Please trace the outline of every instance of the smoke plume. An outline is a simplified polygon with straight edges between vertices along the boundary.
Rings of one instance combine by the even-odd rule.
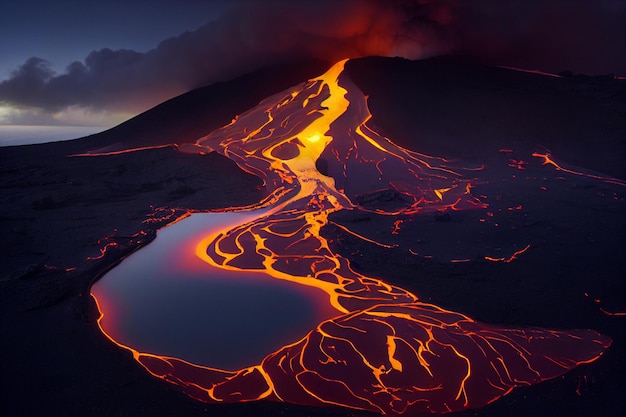
[[[0,83],[0,104],[37,115],[72,111],[137,113],[185,91],[221,80],[229,79],[268,65],[304,58],[315,58],[329,61],[370,55],[399,56],[415,59],[451,52],[463,53],[496,64],[532,67],[553,71],[576,69],[594,73],[609,67],[626,71],[626,54],[620,44],[626,37],[624,21],[626,9],[622,0],[555,0],[550,2],[529,0],[500,1],[496,0],[414,0],[398,1],[376,0],[332,0],[300,1],[273,0],[269,1],[239,1],[222,17],[197,29],[163,41],[156,48],[144,53],[126,49],[112,50],[107,48],[93,51],[84,60],[71,63],[62,74],[53,73],[49,61],[33,56],[14,71],[10,78]]]
[[[441,52],[447,48],[441,40],[444,30],[439,18],[442,6],[422,2],[344,1],[319,0],[315,2],[282,1],[260,2],[240,2],[220,19],[208,23],[197,30],[164,40],[155,48],[145,53],[125,49],[113,50],[105,48],[91,52],[82,62],[72,62],[63,74],[54,74],[48,61],[38,57],[32,57],[14,71],[11,78],[0,83],[0,102],[23,108],[37,108],[56,113],[71,106],[87,107],[94,111],[112,109],[130,112],[138,112],[178,94],[203,85],[237,76],[268,65],[304,58],[317,58],[332,61],[344,58],[371,55],[398,55],[414,59]]]

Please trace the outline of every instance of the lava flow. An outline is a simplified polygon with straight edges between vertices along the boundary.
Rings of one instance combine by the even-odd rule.
[[[211,265],[228,270],[264,272],[274,278],[324,290],[338,315],[319,324],[304,337],[269,354],[257,365],[234,371],[192,364],[183,359],[133,351],[135,358],[152,374],[177,385],[190,396],[208,402],[241,402],[265,399],[315,406],[331,405],[388,414],[446,413],[485,406],[519,386],[525,386],[559,376],[580,364],[595,361],[610,346],[611,339],[592,330],[517,329],[480,323],[462,314],[421,302],[411,292],[353,271],[348,260],[332,252],[320,231],[328,222],[328,214],[340,210],[370,210],[384,215],[413,214],[433,210],[481,209],[487,206],[471,194],[472,185],[463,173],[470,171],[441,158],[434,158],[399,147],[365,125],[370,117],[365,95],[343,74],[344,60],[319,77],[267,99],[226,126],[198,140],[195,145],[180,145],[179,150],[189,152],[219,152],[236,162],[240,168],[262,178],[273,196],[260,204],[266,207],[261,217],[205,237],[196,247],[196,255]],[[381,191],[400,196],[403,203],[392,208],[368,207],[356,202]],[[101,305],[102,320],[108,310]],[[513,258],[490,260],[508,262]]]

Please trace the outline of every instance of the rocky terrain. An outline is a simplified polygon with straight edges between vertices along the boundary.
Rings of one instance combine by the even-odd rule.
[[[400,145],[419,152],[486,166],[473,193],[484,196],[494,216],[471,212],[430,213],[401,218],[343,211],[333,215],[323,232],[336,251],[349,259],[356,270],[411,290],[425,300],[487,322],[512,325],[594,329],[611,337],[614,343],[605,356],[560,378],[516,391],[485,408],[461,414],[466,416],[619,415],[625,410],[623,373],[626,369],[624,319],[626,232],[624,217],[624,185],[610,179],[625,180],[626,82],[607,77],[566,76],[559,78],[479,66],[448,57],[414,62],[399,59],[369,58],[348,62],[346,70],[369,98],[371,126]],[[0,148],[0,344],[1,378],[0,411],[7,416],[43,416],[280,415],[291,416],[364,415],[358,412],[263,402],[222,406],[201,404],[178,392],[176,388],[147,374],[130,353],[110,343],[95,324],[99,314],[89,292],[90,284],[127,255],[153,239],[157,229],[192,211],[213,210],[253,204],[267,195],[261,180],[239,169],[233,162],[217,154],[196,155],[179,152],[174,144],[193,142],[267,96],[324,71],[319,65],[277,69],[195,91],[169,101],[112,130],[74,141]],[[403,204],[394,193],[380,193],[363,199],[362,206]],[[531,154],[546,149],[578,175],[557,170]],[[94,150],[109,151],[163,145],[157,148],[98,157],[70,156]],[[359,239],[339,226],[397,247],[389,249]],[[484,259],[501,251],[501,261]],[[529,249],[511,260],[511,255],[529,245]],[[403,220],[395,234],[394,221]]]

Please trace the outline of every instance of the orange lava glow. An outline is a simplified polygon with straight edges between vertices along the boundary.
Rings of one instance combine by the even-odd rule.
[[[561,375],[574,367],[597,360],[610,345],[611,339],[592,330],[517,329],[480,323],[467,316],[419,301],[418,296],[404,289],[356,272],[345,258],[334,253],[320,231],[329,221],[329,214],[341,210],[363,210],[393,216],[445,210],[483,209],[488,206],[471,194],[472,185],[464,175],[467,170],[448,161],[401,148],[366,125],[371,116],[364,96],[342,72],[346,61],[341,61],[320,77],[270,97],[229,124],[181,150],[196,152],[216,151],[235,161],[242,169],[262,178],[272,197],[259,204],[267,208],[262,217],[206,235],[194,248],[195,256],[216,267],[236,271],[262,271],[272,277],[323,290],[339,315],[319,324],[302,338],[266,356],[260,364],[235,371],[196,365],[182,359],[143,353],[124,345],[151,374],[179,386],[188,395],[206,402],[223,403],[269,400],[316,406],[332,405],[384,414],[446,413],[485,406],[514,389]],[[358,197],[371,195],[371,190],[386,190],[402,197],[405,204],[388,208],[356,203]],[[508,258],[485,258],[492,261],[510,262],[529,249],[529,245]],[[115,309],[98,301],[102,318]],[[387,248],[391,245],[368,239],[345,228],[347,232]],[[402,222],[393,223],[396,231]]]
[[[534,152],[531,156],[539,158],[543,160],[543,165],[552,165],[556,170],[564,172],[571,174],[590,178],[600,180],[605,182],[614,184],[622,186],[626,186],[626,182],[622,180],[615,178],[603,176],[591,173],[587,173],[580,171],[578,171],[564,167],[563,165],[556,162],[549,151],[544,153]]]
[[[176,144],[166,144],[164,145],[152,146],[133,148],[113,151],[99,150],[91,152],[78,154],[72,154],[68,157],[89,157],[108,156],[117,155],[135,152],[149,150],[165,148],[173,147],[175,149],[179,146]]]
[[[529,243],[527,246],[520,250],[515,252],[508,258],[495,258],[487,256],[484,257],[484,259],[489,261],[496,262],[502,262],[509,263],[516,259],[521,254],[527,251],[531,246]]]
[[[87,257],[87,260],[94,260],[103,258],[106,254],[109,249],[118,246],[118,243],[113,240],[114,236],[113,234],[98,240],[98,244],[103,246],[98,250],[100,251],[99,255],[95,256],[91,256]],[[118,231],[115,229],[114,233]]]
[[[601,306],[599,306],[599,311],[608,316],[619,317],[626,317],[626,311],[610,311]],[[603,301],[597,298],[592,299],[596,304],[600,305]],[[585,297],[590,298],[591,298],[588,293],[584,293]]]

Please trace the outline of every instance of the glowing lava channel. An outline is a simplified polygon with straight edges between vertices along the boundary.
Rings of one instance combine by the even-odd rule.
[[[366,190],[391,189],[411,200],[405,208],[381,214],[414,213],[427,209],[455,209],[485,207],[470,194],[471,184],[447,161],[402,149],[366,126],[370,116],[364,95],[342,74],[345,62],[339,62],[323,75],[286,92],[268,98],[254,108],[192,145],[183,145],[178,149],[189,152],[217,151],[235,161],[242,169],[263,178],[273,197],[263,204],[268,210],[263,217],[205,236],[194,250],[198,257],[213,266],[233,271],[258,271],[279,279],[323,290],[334,308],[342,314],[324,321],[302,338],[266,356],[259,364],[235,372],[196,365],[181,359],[134,351],[135,358],[152,374],[177,385],[190,396],[209,402],[240,402],[264,399],[317,406],[334,405],[388,414],[445,413],[484,406],[519,386],[525,386],[558,376],[580,364],[594,361],[610,346],[610,339],[592,330],[515,329],[478,323],[469,317],[422,302],[411,292],[353,271],[347,259],[333,253],[319,231],[327,224],[329,213],[343,209],[360,209],[350,199]],[[318,169],[323,154],[329,176],[322,175]],[[110,309],[100,304],[104,317]]]

